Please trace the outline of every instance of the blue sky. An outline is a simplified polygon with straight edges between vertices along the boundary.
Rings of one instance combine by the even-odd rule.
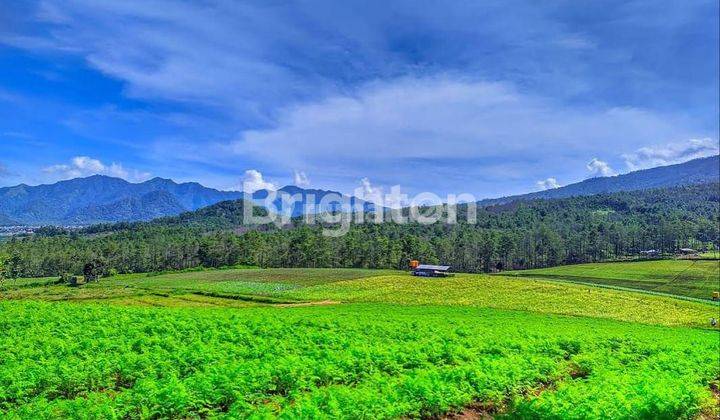
[[[718,153],[718,1],[480,1],[476,2],[358,1],[90,1],[12,1],[0,3],[0,185],[45,183],[99,172],[136,181],[158,176],[225,189],[237,188],[244,177],[260,187],[295,183],[350,192],[362,184],[381,190],[399,184],[407,192],[468,193],[484,198],[556,187],[591,177],[677,162]]]

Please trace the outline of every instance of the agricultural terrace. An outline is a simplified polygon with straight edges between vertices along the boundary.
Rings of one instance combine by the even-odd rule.
[[[719,314],[717,304],[541,279],[466,274],[444,279],[415,278],[404,272],[351,269],[235,269],[162,274],[121,275],[73,288],[48,279],[7,282],[0,298],[0,366],[0,416],[10,418],[181,418],[194,417],[379,418],[463,416],[502,416],[530,418],[710,418],[717,415],[720,346],[719,331],[710,327],[708,319]]]

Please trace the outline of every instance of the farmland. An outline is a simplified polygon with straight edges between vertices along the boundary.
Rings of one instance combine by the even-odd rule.
[[[716,305],[678,300],[674,298],[585,286],[545,280],[470,274],[459,274],[452,278],[434,279],[413,277],[404,272],[387,270],[340,269],[239,269],[235,270],[215,270],[155,275],[140,274],[120,275],[75,288],[49,283],[43,278],[41,286],[29,287],[30,280],[21,281],[22,285],[5,291],[2,295],[7,299],[32,299],[60,301],[104,302],[158,306],[246,306],[260,304],[311,304],[315,302],[354,303],[385,303],[407,305],[471,306],[554,314],[586,316],[662,325],[705,326],[716,311]]]
[[[0,363],[0,414],[10,418],[49,417],[82,418],[252,417],[355,418],[432,417],[456,413],[531,418],[688,418],[713,416],[720,376],[718,329],[712,330],[706,320],[718,314],[717,305],[632,292],[540,279],[462,274],[447,279],[421,279],[399,271],[350,269],[243,269],[121,275],[77,287],[54,284],[47,279],[6,284],[0,299],[0,348],[4,356]]]
[[[720,252],[719,250],[715,250],[713,251],[708,251],[699,253],[699,257],[701,258],[708,259],[720,259]]]
[[[545,278],[575,282],[624,287],[703,299],[708,299],[712,296],[712,292],[720,290],[720,260],[696,260],[682,259],[680,260],[657,260],[630,262],[620,262],[584,264],[561,266],[544,269],[527,270],[510,273],[512,275],[533,278]]]

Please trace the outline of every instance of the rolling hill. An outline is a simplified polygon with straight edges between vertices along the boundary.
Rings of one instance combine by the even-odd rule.
[[[371,210],[375,207],[372,203],[366,202],[356,197],[348,196],[336,191],[316,189],[305,189],[295,186],[289,185],[279,189],[276,193],[276,198],[272,202],[271,211],[286,213],[293,217],[303,216],[302,214],[341,211],[343,210],[343,204],[338,201],[341,198],[354,209],[359,209],[361,205],[367,211]],[[271,192],[267,190],[259,190],[252,194],[253,202],[263,205]],[[296,199],[287,207],[283,200],[289,201],[292,197]]]
[[[118,178],[96,175],[85,178],[79,178],[48,185],[29,186],[23,184],[11,187],[0,188],[0,225],[84,225],[128,221],[145,221],[158,218],[178,215],[230,200],[251,199],[257,204],[263,204],[271,192],[266,190],[255,191],[251,196],[239,191],[222,191],[202,186],[198,183],[177,183],[169,179],[155,178],[142,183],[131,183]],[[485,207],[521,200],[549,199],[658,188],[716,182],[720,181],[720,157],[714,156],[680,164],[643,170],[617,176],[594,178],[555,189],[515,196],[483,200],[478,203]],[[313,212],[341,210],[341,205],[336,202],[324,203],[331,194],[337,197],[342,195],[335,191],[285,186],[277,191],[278,195],[273,201],[272,211],[286,212],[294,217]],[[367,212],[374,206],[355,197],[342,196],[355,208],[362,205]],[[288,205],[284,203],[283,197],[297,197],[297,201]]]

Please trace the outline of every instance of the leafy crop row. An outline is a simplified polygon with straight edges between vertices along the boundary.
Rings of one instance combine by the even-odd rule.
[[[605,417],[690,418],[711,405],[710,385],[720,374],[717,359],[720,344],[716,332],[484,309],[425,306],[355,305],[295,308],[254,308],[233,310],[154,308],[6,301],[0,305],[0,416],[11,418],[63,417],[68,418],[145,418],[210,416],[355,418],[428,417],[461,410],[465,406],[481,403],[488,410],[526,417],[555,418]]]

